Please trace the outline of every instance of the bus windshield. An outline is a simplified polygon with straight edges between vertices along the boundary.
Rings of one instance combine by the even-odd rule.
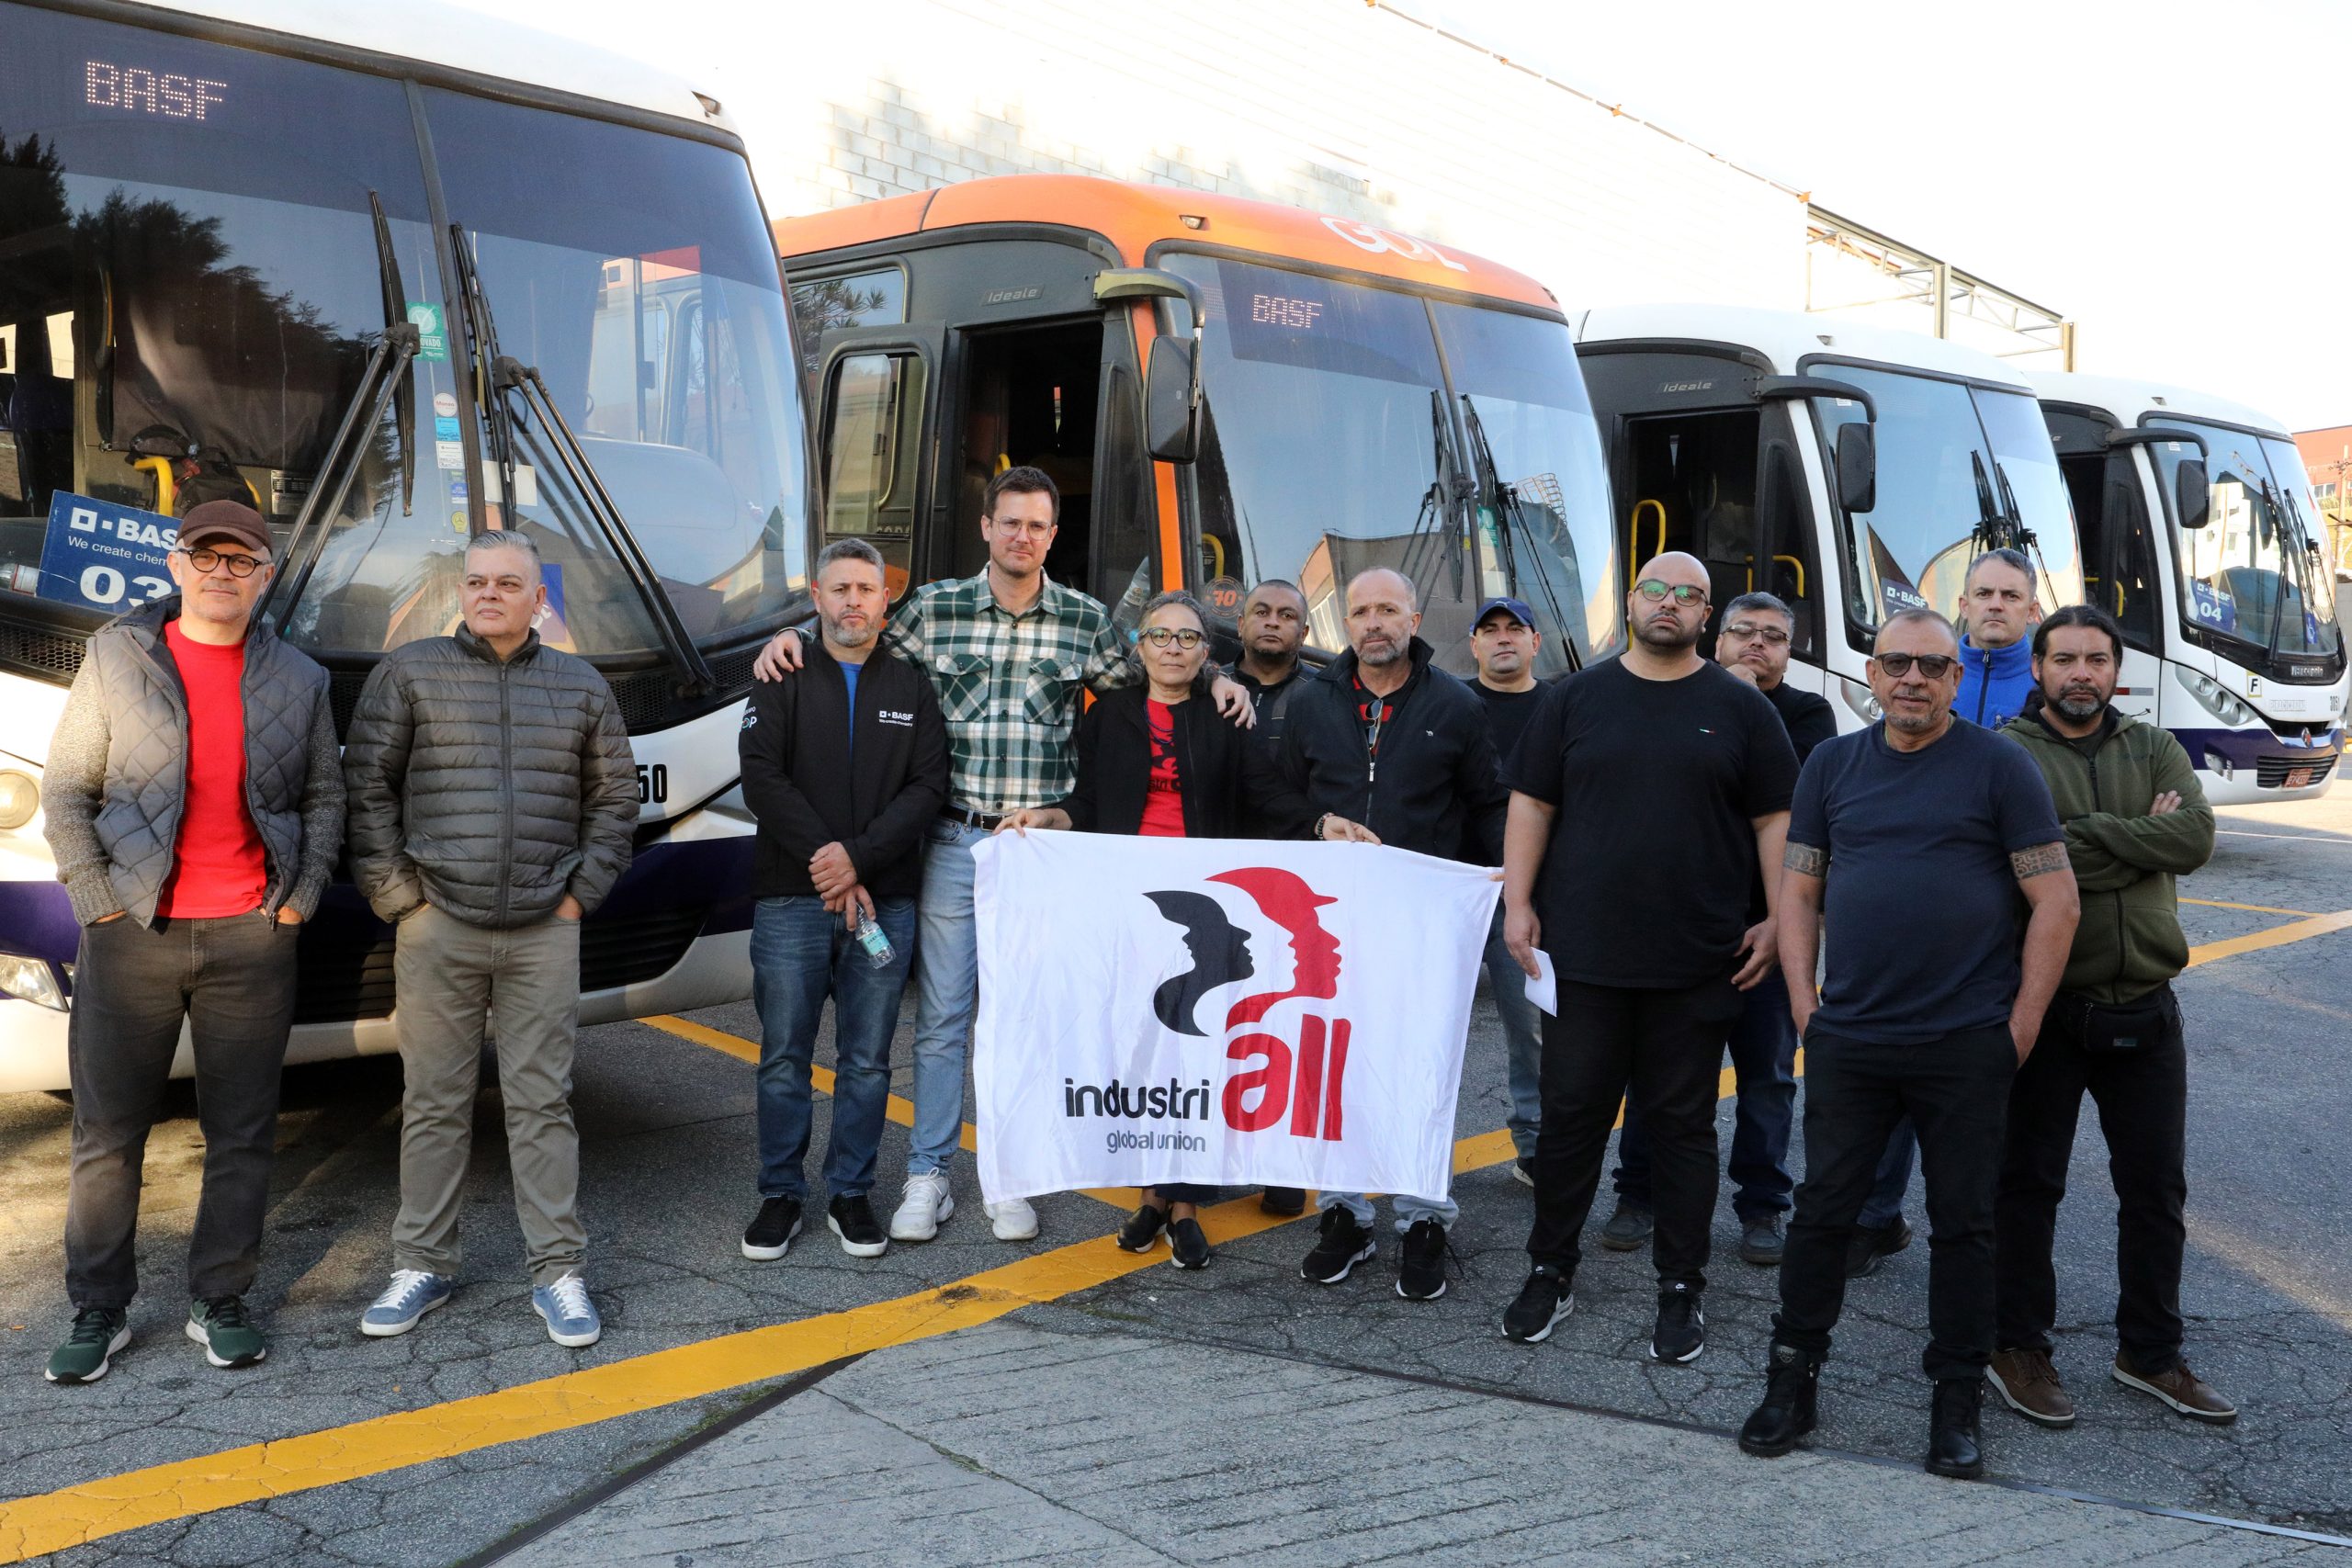
[[[2183,589],[2183,615],[2191,627],[2271,654],[2334,657],[2340,648],[2331,575],[2307,525],[2306,471],[2292,442],[2192,421],[2166,418],[2156,423],[2195,431],[2205,438],[2211,508],[2203,529],[2174,529]],[[2167,507],[2177,494],[2179,463],[2199,455],[2192,442],[2162,442],[2152,446]]]
[[[308,494],[340,479],[318,470],[387,323],[405,318],[423,333],[408,391],[359,448],[359,468],[298,603],[273,602],[291,640],[322,654],[363,657],[453,627],[463,539],[481,522],[530,531],[549,566],[550,644],[628,662],[662,648],[652,619],[572,487],[548,433],[525,420],[512,505],[488,473],[463,303],[444,295],[460,242],[476,259],[503,352],[537,369],[695,640],[745,638],[786,615],[804,584],[800,417],[783,296],[744,159],[724,146],[426,87],[424,144],[404,84],[390,78],[0,2],[0,615],[50,613],[70,629],[167,586],[158,558],[110,602],[83,590],[115,585],[104,571],[74,576],[60,495],[175,515],[211,493],[244,494],[277,525],[281,547]],[[459,242],[432,226],[432,183]]]
[[[1528,602],[1546,639],[1538,669],[1552,674],[1613,645],[1617,625],[1604,463],[1567,329],[1560,323],[1245,262],[1178,254],[1163,264],[1202,288],[1206,316],[1203,378],[1208,405],[1197,482],[1205,578],[1245,584],[1273,576],[1296,581],[1308,600],[1312,642],[1329,652],[1345,649],[1343,586],[1358,571],[1384,565],[1403,571],[1419,587],[1425,637],[1448,668],[1466,671],[1469,621],[1482,597],[1507,592]]]
[[[1949,615],[1960,610],[1967,566],[1984,547],[1980,530],[1998,530],[2013,519],[2032,534],[2040,598],[2045,611],[2081,600],[2082,581],[2072,511],[2040,407],[2030,395],[1891,370],[1834,364],[1815,366],[1811,372],[1860,387],[1876,400],[1876,492],[1870,512],[1847,511],[1848,614],[1853,626],[1866,632],[1900,609],[1925,606]],[[1815,399],[1826,452],[1833,450],[1838,428],[1867,417],[1859,400]]]

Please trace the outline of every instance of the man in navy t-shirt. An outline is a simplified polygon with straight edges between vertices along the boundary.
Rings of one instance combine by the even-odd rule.
[[[1964,1478],[1983,1473],[1978,1422],[1984,1371],[1994,1347],[1993,1208],[2011,1077],[2034,1042],[2069,953],[2080,907],[2048,786],[2018,748],[1951,714],[1959,675],[1957,637],[1941,615],[1917,609],[1894,615],[1879,631],[1869,680],[1886,717],[1871,728],[1819,746],[1804,766],[1792,806],[1779,907],[1781,958],[1806,1055],[1805,1173],[1787,1239],[1766,1397],[1740,1432],[1742,1449],[1765,1456],[1786,1452],[1814,1424],[1817,1373],[1843,1303],[1846,1246],[1891,1128],[1907,1113],[1923,1148],[1931,1227],[1930,1335],[1922,1367],[1937,1382],[1926,1469]],[[1818,998],[1813,984],[1825,916],[1829,947]]]

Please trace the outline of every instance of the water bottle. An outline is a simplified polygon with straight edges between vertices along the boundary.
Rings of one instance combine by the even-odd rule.
[[[895,957],[895,951],[887,934],[870,914],[862,914],[854,934],[864,951],[871,966],[879,969],[888,966]]]

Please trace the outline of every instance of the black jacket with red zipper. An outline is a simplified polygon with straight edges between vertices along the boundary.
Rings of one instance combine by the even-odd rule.
[[[814,895],[808,862],[824,844],[840,841],[869,894],[876,899],[914,897],[920,890],[923,833],[949,798],[949,757],[945,728],[931,682],[923,672],[878,645],[862,665],[856,690],[853,749],[846,679],[841,666],[817,638],[809,638],[804,669],[785,680],[755,682],[739,738],[743,795],[758,823],[752,885],[754,897]]]

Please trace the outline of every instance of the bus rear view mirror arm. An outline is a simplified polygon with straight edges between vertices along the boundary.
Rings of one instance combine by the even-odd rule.
[[[1836,379],[1806,376],[1763,376],[1754,383],[1754,394],[1758,400],[1806,398],[1826,398],[1858,403],[1862,407],[1866,421],[1874,424],[1876,418],[1875,401],[1871,394],[1860,387]]]

